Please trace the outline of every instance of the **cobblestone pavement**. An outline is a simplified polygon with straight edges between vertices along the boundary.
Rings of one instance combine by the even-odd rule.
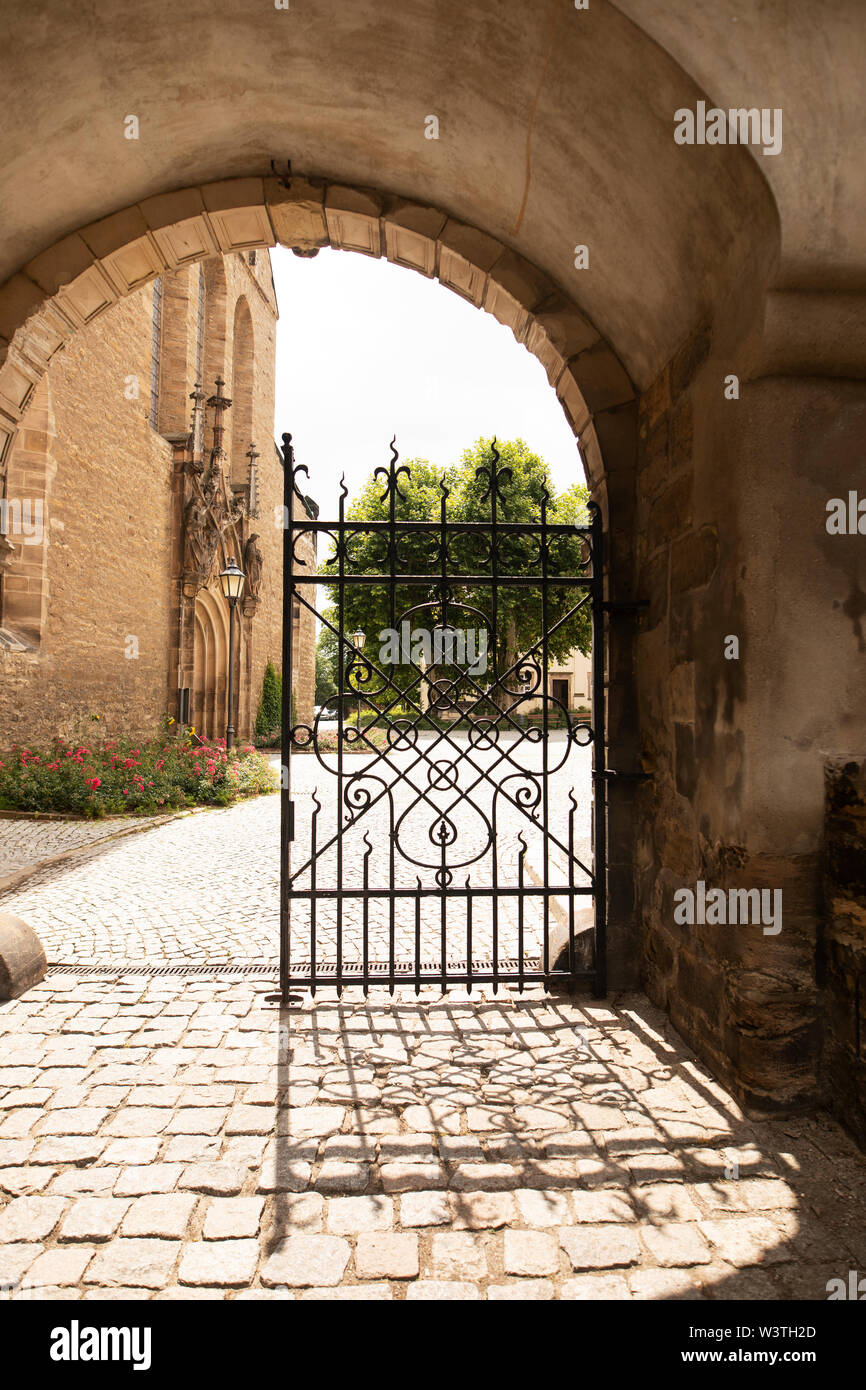
[[[93,853],[38,872],[19,888],[0,896],[0,908],[28,920],[40,936],[50,960],[68,963],[119,960],[207,963],[274,960],[278,954],[279,798],[271,796],[170,821],[131,837],[95,845]],[[387,884],[391,832],[387,797],[345,835],[342,867],[338,867],[335,850],[325,852],[318,863],[318,884],[362,885],[362,863],[369,844],[369,885]],[[336,827],[336,778],[310,754],[293,759],[293,792],[297,807],[297,840],[293,848],[293,866],[300,867],[309,855],[314,792],[321,803],[318,846],[325,845]],[[548,822],[557,838],[567,845],[570,789],[575,786],[574,838],[576,854],[589,865],[590,754],[587,748],[572,748],[568,763],[549,780]],[[514,882],[521,834],[526,845],[526,884],[543,881],[543,836],[530,817],[501,796],[497,824],[500,882]],[[432,847],[427,834],[435,804],[447,805],[450,793],[430,793],[424,768],[411,773],[414,786],[428,790],[431,800],[399,832],[400,845],[428,865]],[[388,958],[388,907],[384,899],[370,905],[369,928],[371,960]],[[434,964],[441,958],[438,903],[426,901],[422,913],[422,957]],[[335,957],[337,921],[334,903],[320,905],[316,931],[319,960]],[[477,899],[473,924],[473,956],[485,960],[493,951],[490,905]],[[396,916],[396,957],[411,959],[414,947],[414,900],[403,899]],[[513,901],[500,900],[499,958],[517,957],[517,916]],[[347,963],[361,959],[360,907],[357,901],[346,908],[343,924],[343,956]],[[466,858],[484,846],[484,822],[466,805],[454,817],[456,828],[470,848]],[[310,959],[309,905],[301,903],[293,911],[292,959]],[[538,958],[541,948],[541,917],[536,903],[528,903],[525,912],[525,958]],[[465,910],[456,903],[449,924],[448,956],[466,958]],[[493,787],[467,760],[460,771],[463,782],[481,778],[475,797],[489,816]],[[397,858],[397,880],[413,888],[418,877],[430,884],[434,871]],[[362,768],[380,771],[371,758],[355,755],[344,758],[347,773],[355,773],[359,794],[374,784],[357,776]],[[516,801],[518,785],[529,785],[508,762],[493,772],[495,785],[512,776],[507,789]],[[475,885],[491,883],[490,855],[464,870]],[[395,820],[415,796],[407,782],[394,788]],[[567,885],[564,854],[555,845],[550,849],[551,874]],[[497,753],[473,749],[472,762],[485,772],[496,765]],[[567,751],[563,735],[552,735],[550,761],[555,766]],[[536,772],[542,764],[538,749],[524,750],[521,761]],[[562,920],[568,907],[566,898],[553,899],[553,916]],[[416,761],[411,753],[391,755],[406,770]],[[27,822],[31,835],[48,828]],[[579,873],[575,883],[589,883]]]
[[[623,997],[606,1006],[543,996],[348,998],[283,1010],[267,1000],[268,983],[228,978],[86,978],[55,973],[20,1000],[0,1005],[0,1277],[14,1298],[657,1299],[825,1299],[827,1281],[866,1267],[866,1174],[855,1148],[829,1119],[749,1122],[641,996]]]
[[[105,840],[130,826],[129,818],[113,817],[95,821],[36,820],[22,817],[7,818],[0,813],[0,879],[12,872],[37,864],[43,860],[68,850]]]

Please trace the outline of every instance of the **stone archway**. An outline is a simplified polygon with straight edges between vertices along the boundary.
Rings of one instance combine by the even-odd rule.
[[[13,385],[19,389],[19,409],[27,408],[27,386],[73,332],[169,266],[187,266],[218,252],[243,252],[278,242],[306,254],[326,246],[387,258],[433,278],[499,319],[541,361],[579,442],[590,487],[610,535],[606,581],[610,604],[626,608],[611,619],[606,687],[609,744],[617,751],[615,770],[627,779],[611,786],[609,810],[608,959],[612,986],[636,985],[642,965],[635,873],[639,835],[634,788],[627,775],[641,769],[641,734],[635,691],[635,613],[627,607],[638,595],[635,535],[640,447],[638,392],[619,357],[559,283],[504,242],[440,210],[376,191],[297,176],[286,183],[276,179],[238,179],[164,195],[156,204],[129,209],[115,225],[118,239],[135,226],[141,234],[96,254],[97,236],[87,228],[55,249],[51,274],[46,259],[38,272],[54,289],[16,331],[0,375],[0,405],[10,403]],[[195,637],[208,655],[197,689],[205,733],[220,732],[217,655],[220,633],[210,614],[196,625]],[[682,352],[701,362],[691,339]],[[677,391],[688,387],[689,372],[681,371]],[[685,534],[698,527],[689,519]],[[38,353],[47,340],[51,351]]]
[[[77,328],[91,322],[121,297],[167,271],[224,253],[280,244],[308,253],[324,246],[381,256],[433,278],[499,319],[541,362],[581,445],[591,486],[605,506],[599,429],[604,430],[606,414],[635,401],[635,390],[624,367],[577,305],[551,278],[493,237],[438,210],[374,192],[307,178],[294,178],[287,189],[275,179],[240,179],[164,195],[150,226],[143,208],[131,208],[119,215],[118,234],[138,222],[143,234],[96,255],[86,238],[99,245],[89,228],[62,242],[42,259],[41,284],[24,275],[19,303],[25,314],[14,327],[7,350],[0,343],[0,451],[7,446],[44,369]],[[205,274],[209,306],[225,301],[218,261],[210,261]],[[208,369],[226,370],[224,342],[212,341],[205,352]]]
[[[736,25],[710,0],[695,0],[687,15],[640,0],[594,1],[589,10],[482,1],[469,12],[410,0],[388,13],[369,0],[348,7],[325,0],[308,28],[261,6],[209,54],[209,82],[189,86],[188,56],[213,18],[201,0],[176,13],[164,2],[96,1],[97,23],[60,9],[49,54],[24,13],[10,18],[10,91],[27,90],[35,66],[59,99],[39,112],[22,103],[9,111],[11,157],[0,182],[7,219],[0,294],[0,426],[11,436],[44,367],[76,327],[155,274],[213,253],[280,243],[309,250],[328,244],[409,263],[502,317],[541,359],[581,440],[591,484],[610,526],[610,601],[648,600],[648,610],[611,612],[609,724],[622,772],[646,771],[652,781],[611,783],[611,912],[621,925],[620,980],[643,979],[692,1044],[756,1106],[808,1102],[815,1094],[824,758],[863,750],[856,537],[826,537],[822,501],[856,485],[866,431],[862,216],[844,160],[856,122],[856,6],[834,6],[817,46],[799,15],[786,31],[772,6]],[[785,883],[787,928],[778,940],[675,930],[670,906],[674,886],[702,876],[746,886]],[[674,110],[712,101],[783,108],[797,135],[780,160],[746,148],[675,145]],[[68,54],[81,46],[113,76],[101,88],[68,79]],[[125,141],[122,107],[138,105],[140,144]],[[831,114],[811,94],[831,88],[840,94]],[[725,659],[725,634],[739,636],[741,661]],[[589,270],[576,268],[575,247],[589,248]],[[427,113],[436,113],[439,140],[426,138]],[[810,687],[792,678],[808,664]]]
[[[14,429],[9,405],[14,383],[24,411],[29,399],[21,364],[35,379],[74,331],[165,269],[191,265],[218,252],[245,252],[279,243],[306,255],[326,246],[387,259],[430,277],[496,317],[540,360],[577,438],[590,490],[612,538],[606,581],[611,602],[631,600],[635,594],[633,530],[638,440],[637,392],[620,359],[575,302],[551,277],[495,237],[436,209],[373,190],[350,187],[319,178],[295,176],[290,179],[238,179],[164,195],[152,206],[128,209],[116,224],[118,238],[136,226],[143,234],[109,249],[103,240],[96,255],[97,238],[89,228],[55,248],[53,292],[18,329],[0,371],[0,428]],[[633,801],[615,794],[611,807],[614,852],[610,861],[611,884],[608,950],[610,977],[615,984],[636,984],[641,961],[635,918]],[[614,623],[609,634],[610,657],[607,677],[609,742],[620,750],[622,771],[636,767],[639,756],[638,720],[634,691],[633,623]],[[225,338],[218,333],[205,346],[208,365],[225,361]],[[206,288],[218,308],[225,300],[219,277],[207,263]],[[36,364],[48,323],[53,326],[52,351]]]

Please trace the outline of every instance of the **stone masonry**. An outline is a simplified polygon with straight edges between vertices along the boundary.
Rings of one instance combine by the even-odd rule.
[[[157,414],[150,422],[154,297],[150,283],[131,294],[86,328],[57,356],[33,397],[6,469],[6,497],[41,509],[42,535],[39,544],[12,534],[15,555],[0,579],[0,624],[10,640],[0,640],[0,744],[79,735],[96,712],[105,732],[147,735],[166,711],[177,717],[178,614],[183,518],[172,447],[188,433],[197,370],[209,396],[221,374],[230,400],[237,394],[238,427],[227,410],[226,440],[231,482],[242,487],[248,475],[250,439],[257,445],[257,512],[247,529],[256,531],[263,562],[259,607],[245,630],[239,672],[238,734],[248,738],[254,725],[266,661],[281,665],[282,538],[275,511],[282,503],[282,465],[272,446],[276,309],[268,252],[220,256],[163,276]],[[314,684],[314,636],[304,614],[296,680],[299,710],[311,716]],[[209,589],[217,606],[224,603],[214,580]],[[225,670],[214,674],[224,696]],[[202,320],[198,293],[204,284]]]

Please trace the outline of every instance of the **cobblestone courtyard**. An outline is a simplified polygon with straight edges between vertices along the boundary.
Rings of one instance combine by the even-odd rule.
[[[640,996],[600,1006],[551,998],[415,999],[322,1002],[282,1012],[267,999],[267,982],[221,978],[101,980],[55,975],[19,1001],[0,1007],[3,1064],[0,1068],[0,1280],[23,1286],[15,1295],[82,1298],[388,1298],[433,1299],[826,1298],[826,1284],[866,1261],[866,1184],[861,1159],[837,1126],[823,1119],[749,1123]]]
[[[79,844],[85,852],[33,874],[25,884],[1,897],[3,909],[28,920],[43,941],[49,960],[66,963],[123,960],[178,963],[272,962],[278,957],[279,797],[274,796],[241,803],[231,808],[175,818],[139,834],[117,836],[118,822],[98,823],[0,821],[0,860],[13,869],[35,854],[23,838],[28,825],[43,855],[52,855]],[[293,794],[297,806],[293,867],[308,859],[314,791],[321,802],[319,845],[325,845],[335,829],[336,776],[323,770],[312,754],[293,759]],[[589,749],[572,748],[566,768],[550,777],[550,825],[565,837],[571,786],[576,787],[575,848],[584,863],[589,864]],[[359,819],[356,829],[346,835],[342,882],[360,885],[366,835],[371,845],[370,885],[388,882],[389,819],[384,802]],[[514,878],[520,833],[527,845],[527,883],[541,877],[542,837],[527,815],[503,801],[497,827],[500,868]],[[292,959],[309,958],[309,907],[294,908]],[[336,911],[326,903],[318,914],[317,939],[320,956],[334,953]],[[373,903],[370,928],[373,958],[387,959],[387,911]],[[489,908],[481,903],[473,924],[473,954],[490,955],[492,931]],[[401,843],[424,858],[430,807],[401,837]],[[397,951],[408,957],[414,921],[412,900],[399,906]],[[501,909],[501,955],[516,950],[516,913],[504,899]],[[527,956],[541,954],[541,917],[529,907],[526,914]],[[439,922],[425,915],[422,939],[425,956],[439,959]],[[346,920],[343,956],[356,960],[360,950],[360,924]],[[329,850],[318,864],[319,883],[336,881],[336,854]],[[466,958],[463,917],[452,925],[449,949]],[[467,811],[459,828],[477,846],[481,821]],[[552,848],[551,872],[567,883],[562,854]],[[418,869],[398,863],[399,880],[413,887]],[[349,774],[373,763],[373,758],[354,756],[345,759]],[[562,759],[565,736],[552,736],[552,762]],[[475,751],[472,761],[483,769],[495,763],[493,754]],[[474,883],[491,882],[488,862],[472,874]],[[396,754],[391,759],[405,768],[415,761],[410,754]],[[478,804],[489,803],[489,785],[483,780]],[[413,795],[397,787],[398,804],[407,805]],[[564,905],[556,900],[553,911],[563,915]],[[542,765],[536,751],[529,765]]]
[[[272,999],[275,952],[277,797],[196,815],[86,847],[83,855],[42,870],[0,902],[36,927],[57,967],[22,999],[0,1004],[0,1279],[14,1298],[819,1299],[827,1298],[827,1281],[866,1267],[866,1168],[853,1143],[827,1117],[749,1121],[642,995],[613,997],[607,1002],[528,991],[370,994],[303,996],[287,1010]],[[39,825],[39,855],[64,851],[74,836],[68,827],[56,845],[49,825]],[[13,868],[21,822],[0,821]],[[114,960],[113,975],[87,967]]]

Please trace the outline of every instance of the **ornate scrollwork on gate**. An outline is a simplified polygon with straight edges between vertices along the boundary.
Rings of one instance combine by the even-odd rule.
[[[590,723],[577,717],[551,686],[551,660],[577,644],[575,635],[597,630],[601,612],[600,520],[585,524],[559,518],[546,483],[536,491],[533,515],[494,443],[487,463],[476,471],[476,509],[484,509],[484,520],[451,514],[452,492],[443,477],[429,517],[412,513],[411,474],[391,441],[391,461],[373,474],[383,484],[371,516],[347,509],[348,491],[342,482],[337,521],[305,521],[295,535],[313,532],[331,548],[315,577],[293,564],[288,590],[313,613],[336,650],[336,689],[311,722],[291,729],[291,747],[316,756],[318,794],[333,784],[332,814],[322,797],[308,835],[299,833],[290,881],[290,900],[315,922],[325,907],[335,918],[339,946],[332,970],[336,983],[370,983],[369,933],[374,913],[384,911],[389,983],[407,974],[417,984],[429,974],[421,957],[428,916],[438,914],[436,978],[472,983],[477,974],[472,955],[484,915],[492,925],[492,979],[525,982],[563,972],[576,979],[575,901],[591,901],[598,891],[600,868],[587,843],[589,770],[579,750],[598,747],[603,737],[600,707]],[[550,960],[551,930],[560,900],[569,923],[567,967]],[[344,959],[352,905],[363,921],[363,957],[351,970]],[[458,971],[449,962],[455,930],[465,933],[465,957]],[[498,954],[504,935],[513,927],[519,947],[505,963]],[[536,956],[528,951],[532,912],[538,919]],[[365,612],[373,632],[356,626]],[[319,980],[329,977],[319,957]],[[583,797],[574,795],[582,776]]]

